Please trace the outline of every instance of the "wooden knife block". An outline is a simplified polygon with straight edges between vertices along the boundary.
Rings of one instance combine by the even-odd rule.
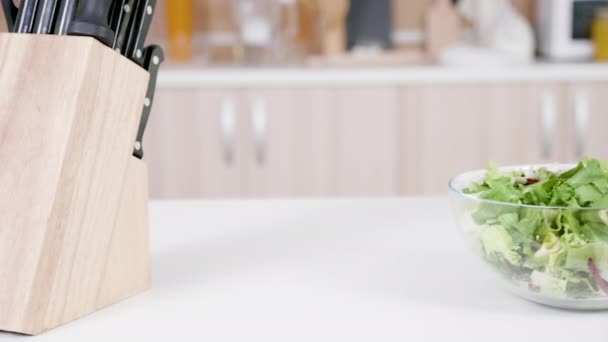
[[[145,164],[132,156],[134,144],[148,81],[148,73],[116,52],[91,38],[46,35],[0,34],[0,179],[0,330],[35,335],[69,322],[147,289],[150,283],[149,263],[147,170]]]

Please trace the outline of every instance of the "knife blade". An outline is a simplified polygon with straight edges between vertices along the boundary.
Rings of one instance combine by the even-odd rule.
[[[122,52],[126,37],[127,37],[127,31],[132,17],[135,10],[135,0],[116,0],[115,4],[114,12],[112,16],[111,27],[115,33],[113,42],[112,47],[116,50]]]
[[[54,33],[58,35],[66,35],[70,24],[74,18],[78,3],[78,0],[60,0],[60,2],[57,16],[54,29]]]
[[[125,56],[140,65],[143,65],[145,57],[143,51],[147,35],[154,15],[156,0],[138,0],[137,6],[129,33],[129,36],[127,37],[126,50],[123,50]]]
[[[8,32],[14,32],[15,26],[14,28],[15,24],[18,9],[14,4],[12,0],[2,0],[2,6],[6,21],[7,25]]]
[[[37,7],[35,19],[34,21],[33,32],[39,34],[46,34],[51,33],[52,26],[56,8],[57,0],[41,0]]]
[[[38,0],[21,0],[15,23],[14,32],[21,33],[31,33],[34,21],[34,18],[37,6]]]
[[[136,158],[142,159],[144,154],[143,147],[143,139],[153,103],[156,89],[157,78],[161,63],[163,62],[165,58],[164,53],[161,47],[156,45],[147,46],[143,51],[143,66],[150,74],[146,96],[144,102],[144,106],[135,144],[135,148],[133,154]]]
[[[96,38],[105,45],[109,46],[113,43],[114,32],[110,29],[108,20],[110,8],[113,0],[81,0],[79,3],[75,18],[71,22],[68,29],[68,35],[88,36]]]

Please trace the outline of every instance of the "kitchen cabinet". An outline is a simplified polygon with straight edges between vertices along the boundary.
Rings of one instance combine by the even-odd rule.
[[[398,164],[397,159],[399,142],[397,138],[398,100],[398,89],[394,87],[381,87],[346,87],[333,90],[335,125],[335,140],[336,145],[333,157],[335,170],[333,180],[333,194],[339,196],[385,196],[398,194]]]
[[[377,80],[364,72],[360,76],[370,78],[367,82],[352,79],[350,74],[334,73],[335,83],[312,80],[296,72],[298,82],[291,83],[278,74],[267,79],[252,71],[236,84],[230,83],[233,76],[222,78],[219,72],[211,73],[208,80],[197,86],[160,89],[145,142],[146,156],[150,166],[152,198],[255,197],[441,195],[446,193],[449,179],[460,172],[486,167],[490,161],[503,165],[573,162],[585,155],[608,160],[604,129],[608,124],[608,116],[604,112],[608,83],[592,76],[601,71],[589,70],[584,79],[576,80],[572,71],[571,80],[555,80],[548,76],[546,80],[511,80],[507,74],[500,74],[506,81],[490,81],[476,74],[478,79],[464,81],[454,68],[445,79],[421,82],[414,78],[398,83],[382,72]],[[547,75],[556,75],[550,68]],[[440,77],[430,71],[430,77]]]
[[[184,147],[196,145],[183,140],[189,132],[183,132],[183,128],[188,129],[193,124],[189,122],[199,120],[192,103],[186,102],[195,96],[196,92],[190,89],[178,91],[162,89],[157,91],[154,104],[143,141],[144,157],[149,169],[150,193],[152,197],[156,197],[161,193],[168,197],[180,195],[185,197],[197,195],[199,185],[194,176],[199,171],[200,163],[189,155],[191,151],[186,152]],[[189,177],[183,177],[182,171],[184,170],[189,173]],[[198,140],[191,136],[189,140]],[[176,178],[178,172],[182,174]]]
[[[567,140],[567,154],[564,160],[571,161],[576,161],[582,157],[586,156],[608,160],[608,136],[606,133],[606,127],[608,127],[608,114],[606,108],[608,108],[608,82],[588,83],[580,82],[578,83],[570,83],[566,86],[567,94],[567,104],[564,109],[567,113],[567,125],[568,129],[565,137]]]
[[[235,197],[346,196],[384,196],[397,194],[397,133],[394,129],[397,119],[398,89],[381,87],[342,89],[327,89],[322,87],[272,88],[248,89],[190,90],[164,89],[159,92],[145,142],[146,158],[150,166],[151,196],[157,198]]]
[[[375,87],[359,87],[338,89],[298,87],[294,88],[265,88],[246,91],[242,99],[248,129],[243,132],[246,142],[243,146],[245,163],[247,191],[242,195],[254,197],[324,196],[380,196],[397,194],[397,165],[395,157],[398,143],[394,129],[397,115],[397,90],[393,88]]]
[[[558,136],[564,128],[564,116],[561,110],[563,99],[561,86],[556,85],[540,84],[472,85],[417,86],[404,88],[401,97],[401,116],[400,173],[407,176],[401,177],[401,194],[445,194],[450,177],[467,170],[485,168],[490,160],[503,165],[540,163],[558,160],[564,153],[564,146]]]
[[[330,95],[321,89],[302,89],[297,92],[280,89],[259,89],[255,90],[227,89],[211,90],[206,88],[190,90],[164,89],[159,92],[145,142],[146,157],[150,170],[151,196],[155,198],[242,197],[324,196],[329,194],[331,177],[330,167],[332,150],[330,146],[332,121],[327,120],[330,108],[328,102]]]
[[[325,88],[300,88],[296,90],[288,89],[268,88],[251,90],[243,94],[241,109],[245,122],[245,129],[241,133],[245,140],[241,147],[245,151],[242,155],[246,187],[242,195],[253,197],[325,196],[330,194],[331,176],[332,129],[334,125],[331,119],[330,94]]]
[[[161,89],[157,95],[144,144],[145,156],[150,172],[150,193],[153,198],[184,198],[240,196],[246,188],[242,181],[244,175],[242,158],[236,157],[244,143],[243,137],[237,133],[244,128],[243,120],[239,120],[238,103],[240,91],[235,90]]]

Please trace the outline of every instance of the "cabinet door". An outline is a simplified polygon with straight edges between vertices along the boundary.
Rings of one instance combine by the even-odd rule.
[[[608,83],[580,83],[576,84],[570,84],[567,88],[567,96],[568,102],[566,108],[569,131],[568,138],[568,160],[574,162],[585,156],[608,160],[608,136],[605,131],[608,126]]]
[[[247,195],[255,197],[320,196],[329,195],[330,186],[330,154],[332,143],[330,108],[330,96],[324,89],[318,88],[311,89],[298,87],[286,89],[261,89],[247,91],[243,97],[242,107],[245,111],[246,123],[243,160],[246,164],[247,180]]]
[[[566,124],[563,108],[565,104],[563,85],[555,84],[510,84],[506,85],[493,85],[481,93],[488,96],[485,102],[487,119],[486,136],[480,144],[487,145],[486,163],[491,160],[500,165],[524,165],[546,163],[561,162],[565,154],[565,143],[563,138],[566,133]]]
[[[450,178],[461,172],[485,167],[491,161],[504,165],[542,163],[558,159],[564,152],[558,135],[563,131],[561,88],[557,86],[512,84],[506,85],[483,85],[412,86],[404,90],[401,99],[401,141],[402,151],[400,160],[401,186],[402,194],[445,195]]]
[[[396,195],[398,191],[397,171],[398,141],[397,115],[398,111],[398,89],[393,87],[353,87],[334,89],[332,93],[334,112],[332,116],[335,125],[334,136],[334,146],[332,158],[333,169],[332,184],[332,194],[339,196],[383,196]]]
[[[239,92],[232,90],[209,90],[161,89],[158,93],[150,120],[149,127],[144,143],[147,162],[150,170],[151,198],[187,198],[210,197],[227,197],[240,195],[242,190],[243,169],[238,155],[242,137],[239,117],[238,100]]]

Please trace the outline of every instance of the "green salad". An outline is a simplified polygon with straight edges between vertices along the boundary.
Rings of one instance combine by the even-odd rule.
[[[582,160],[575,168],[561,172],[553,172],[545,168],[507,172],[500,172],[495,165],[490,165],[482,182],[472,184],[463,192],[487,200],[476,206],[472,213],[472,219],[478,228],[476,232],[482,252],[486,259],[511,280],[519,285],[544,294],[564,298],[589,298],[608,296],[608,245],[608,211],[601,208],[608,208],[608,163],[588,158]],[[506,202],[526,206],[504,205],[494,202]]]

